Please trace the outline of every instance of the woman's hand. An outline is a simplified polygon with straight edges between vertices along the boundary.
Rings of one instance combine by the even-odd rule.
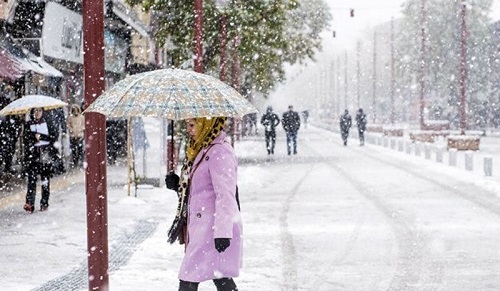
[[[165,178],[166,187],[171,190],[178,191],[179,184],[179,180],[180,180],[179,176],[174,173],[169,173],[171,174],[167,174]]]
[[[230,245],[230,239],[228,238],[215,238],[215,246],[216,250],[220,253],[225,251]]]

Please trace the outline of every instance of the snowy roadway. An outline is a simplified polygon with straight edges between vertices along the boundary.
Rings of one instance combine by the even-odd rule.
[[[266,155],[262,136],[247,138],[235,144],[240,163],[238,182],[244,222],[245,250],[242,274],[236,281],[241,290],[500,290],[500,183],[493,179],[373,145],[359,147],[354,139],[348,147],[341,146],[338,134],[310,127],[299,132],[299,155],[287,156],[282,132],[278,132],[276,155],[270,158]],[[23,203],[4,205],[0,211],[0,290],[70,290],[66,287],[55,287],[62,282],[75,282],[71,290],[86,290],[85,280],[86,246],[85,202],[82,173],[66,177],[54,194],[49,212],[27,215],[20,210]],[[110,290],[177,290],[177,272],[182,256],[183,246],[166,244],[166,233],[173,216],[176,200],[173,192],[160,188],[139,190],[137,198],[127,196],[126,188],[118,186],[125,173],[122,168],[109,168],[109,188]],[[200,284],[200,291],[216,290],[211,282]],[[150,129],[147,137],[160,136]]]

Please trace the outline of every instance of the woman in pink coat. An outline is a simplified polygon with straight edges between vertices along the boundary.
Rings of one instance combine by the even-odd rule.
[[[226,135],[224,131],[226,118],[200,118],[187,120],[187,129],[190,139],[184,164],[181,171],[181,178],[172,173],[166,176],[167,188],[178,191],[179,201],[177,215],[169,232],[169,243],[177,241],[186,244],[185,254],[179,273],[180,284],[178,291],[197,290],[200,282],[212,280],[219,291],[238,290],[232,278],[238,276],[242,261],[242,224],[236,192],[237,170],[237,160],[233,149],[229,143],[225,141]]]

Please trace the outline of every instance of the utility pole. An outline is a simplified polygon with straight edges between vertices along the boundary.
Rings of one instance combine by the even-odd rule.
[[[372,85],[373,89],[372,108],[373,114],[372,113],[373,119],[372,123],[376,123],[377,118],[376,101],[376,96],[377,78],[376,59],[377,59],[376,48],[376,44],[377,36],[376,31],[374,31],[373,50],[373,78],[372,76],[373,81]]]

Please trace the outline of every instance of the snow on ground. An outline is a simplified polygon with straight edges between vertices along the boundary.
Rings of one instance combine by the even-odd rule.
[[[483,257],[495,258],[495,243],[500,237],[500,219],[491,213],[497,211],[494,205],[489,208],[467,196],[454,196],[452,188],[457,186],[457,191],[475,189],[475,196],[497,202],[500,191],[498,175],[486,177],[479,171],[468,172],[463,169],[372,144],[360,148],[352,138],[348,147],[341,146],[339,135],[312,126],[299,132],[299,155],[287,157],[283,132],[279,131],[275,156],[267,157],[263,137],[246,137],[234,145],[240,161],[238,180],[244,225],[244,267],[236,281],[240,290],[381,290],[412,286],[418,289],[473,290],[488,286],[500,287],[500,283],[491,272],[500,266],[496,261],[485,264]],[[50,210],[29,215],[22,211],[22,202],[6,206],[0,210],[1,229],[0,246],[0,290],[32,290],[86,263],[86,247],[85,192],[82,172],[66,176],[66,184],[54,185]],[[136,196],[127,196],[126,171],[121,166],[109,166],[108,171],[108,194],[109,238],[110,249],[122,242],[123,235],[137,229],[138,221],[155,225],[154,232],[134,248],[130,259],[110,274],[110,290],[177,290],[177,273],[183,254],[183,246],[166,243],[167,232],[175,212],[176,194],[164,188],[139,188]],[[161,178],[159,127],[150,125],[155,121],[145,120],[152,153],[148,157],[148,174]],[[216,289],[210,281],[200,284],[200,291]],[[449,189],[438,189],[436,180],[449,185]],[[461,276],[460,274],[484,274],[480,277]]]

